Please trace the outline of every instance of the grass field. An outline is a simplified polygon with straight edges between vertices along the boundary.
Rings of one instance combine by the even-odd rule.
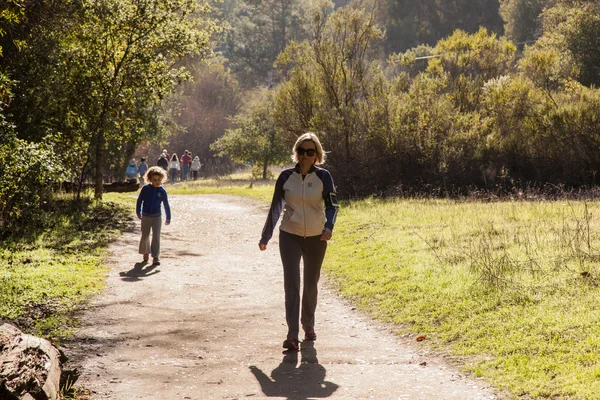
[[[597,399],[600,391],[600,201],[535,201],[477,202],[427,199],[366,199],[342,204],[324,268],[343,294],[363,310],[384,321],[395,324],[399,333],[428,338],[416,346],[429,346],[446,354],[463,369],[511,393],[514,398]],[[55,215],[53,228],[31,240],[3,243],[0,247],[0,317],[19,321],[28,331],[59,340],[76,325],[71,310],[81,306],[89,296],[101,290],[105,272],[101,263],[108,242],[115,239],[131,218],[134,196],[111,194],[85,214],[72,212]],[[226,179],[202,180],[195,183],[167,185],[168,194],[219,193],[253,197],[267,202],[271,199],[274,181],[252,182],[248,176],[240,174]]]
[[[169,194],[225,194],[250,197],[270,202],[273,194],[274,181],[270,180],[264,181],[256,181],[251,179],[251,174],[249,173],[237,173],[222,178],[204,179],[196,181],[189,181],[185,183],[178,183],[174,185],[168,184],[165,186]]]
[[[600,203],[566,202],[510,202],[482,203],[430,200],[365,200],[343,205],[335,231],[335,240],[328,253],[326,270],[334,278],[343,294],[353,299],[363,309],[384,320],[399,325],[399,331],[427,336],[429,345],[442,350],[449,350],[468,371],[510,391],[515,397],[596,399],[600,390],[600,305],[598,296],[600,241]]]
[[[50,339],[57,343],[68,337],[77,324],[75,311],[83,305],[90,296],[102,290],[106,269],[102,263],[109,242],[118,238],[122,230],[126,228],[131,219],[130,199],[125,195],[109,195],[103,203],[91,204],[78,204],[68,197],[57,199],[52,210],[45,214],[46,228],[32,233],[30,237],[17,240],[13,238],[0,242],[0,319],[12,320],[24,331]]]

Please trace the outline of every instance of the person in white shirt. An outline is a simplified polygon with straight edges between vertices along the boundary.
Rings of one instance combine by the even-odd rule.
[[[177,178],[178,173],[181,168],[180,163],[176,154],[174,153],[172,156],[168,166],[171,180],[171,183],[175,183]]]
[[[195,156],[191,164],[191,168],[193,180],[196,180],[198,177],[201,166],[201,164],[198,156]]]
[[[299,319],[305,334],[304,340],[316,340],[315,325],[315,312],[317,304],[318,284],[321,268],[327,247],[327,241],[331,239],[337,213],[338,205],[332,178],[328,170],[315,166],[324,162],[325,154],[318,138],[314,133],[308,132],[299,137],[294,145],[292,159],[297,163],[295,167],[282,171],[276,182],[272,203],[258,244],[261,251],[265,251],[283,208],[283,218],[280,226],[279,247],[283,265],[286,318],[288,329],[287,339],[282,343],[284,348],[296,352],[299,348]],[[303,272],[304,287],[300,301],[300,262],[302,258],[304,267]]]

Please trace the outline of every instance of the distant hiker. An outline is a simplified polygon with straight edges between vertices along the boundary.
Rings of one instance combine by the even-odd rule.
[[[161,185],[167,180],[166,172],[160,167],[151,167],[146,174],[146,180],[147,184],[143,186],[139,194],[136,205],[136,213],[141,222],[141,237],[139,245],[139,254],[143,254],[143,262],[149,261],[149,254],[151,254],[153,259],[153,265],[160,265],[160,236],[162,219],[161,208],[161,203],[164,204],[164,208],[166,216],[165,225],[169,225],[171,220],[171,212],[167,192]],[[152,240],[150,243],[150,232],[152,229]]]
[[[188,179],[188,174],[192,160],[191,153],[187,150],[186,149],[184,153],[181,157],[180,162],[181,160],[182,174],[182,180],[185,180],[184,181]]]
[[[193,180],[196,180],[198,176],[201,166],[201,164],[198,156],[195,156],[191,164],[191,170],[193,178]]]
[[[168,164],[169,172],[171,179],[171,183],[175,183],[176,181],[177,176],[178,172],[181,168],[180,163],[176,154],[173,154]]]
[[[135,159],[131,159],[127,167],[125,172],[127,177],[130,182],[133,181],[137,182],[138,168],[137,164]]]
[[[280,227],[279,246],[284,272],[284,284],[286,319],[288,327],[287,339],[282,343],[284,348],[295,351],[299,350],[299,318],[305,334],[304,340],[316,340],[315,325],[315,315],[321,266],[327,249],[327,241],[331,239],[338,207],[334,185],[330,173],[325,169],[315,166],[324,162],[325,156],[321,143],[314,133],[309,132],[300,136],[294,145],[292,158],[296,163],[295,167],[282,171],[276,182],[273,198],[259,244],[260,250],[265,251],[283,208],[283,217]],[[304,260],[304,290],[300,301],[300,259]],[[300,305],[303,312],[300,319]]]
[[[146,158],[145,157],[141,157],[141,160],[139,164],[138,165],[138,172],[140,180],[140,182],[144,182],[146,172],[148,171],[148,166],[146,162],[145,163]]]
[[[162,153],[157,161],[157,166],[161,167],[164,171],[167,171],[169,162],[164,153]]]

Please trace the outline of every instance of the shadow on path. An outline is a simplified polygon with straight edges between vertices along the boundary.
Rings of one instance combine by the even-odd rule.
[[[325,381],[326,371],[324,367],[318,363],[317,355],[314,342],[304,342],[301,345],[301,361],[298,367],[298,352],[286,351],[282,360],[278,367],[273,370],[270,377],[265,374],[262,370],[255,366],[249,366],[250,370],[254,375],[260,384],[262,392],[268,397],[285,397],[289,400],[307,400],[311,398],[325,398],[330,396],[337,390],[338,386],[334,383]]]
[[[141,278],[147,277],[156,274],[161,271],[156,269],[159,265],[152,264],[150,265],[146,262],[137,262],[132,269],[128,271],[119,273],[123,281],[130,282],[134,282],[141,281]],[[144,267],[147,265],[146,269]]]

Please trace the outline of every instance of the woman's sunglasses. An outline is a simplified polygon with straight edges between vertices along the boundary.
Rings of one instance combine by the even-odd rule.
[[[296,150],[298,154],[299,155],[301,156],[305,154],[310,157],[315,155],[316,153],[316,149],[306,149],[302,147],[298,147]]]

